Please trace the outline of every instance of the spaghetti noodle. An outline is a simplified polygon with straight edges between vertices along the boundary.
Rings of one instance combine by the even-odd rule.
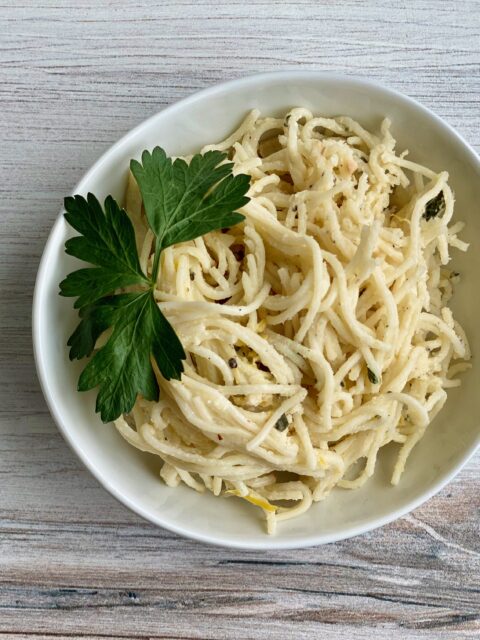
[[[397,485],[409,455],[447,399],[447,389],[461,384],[454,376],[467,367],[470,354],[466,336],[447,305],[458,276],[448,268],[450,246],[465,251],[469,246],[457,237],[464,223],[451,224],[454,200],[446,172],[437,173],[398,154],[387,119],[374,134],[349,117],[318,118],[305,108],[294,108],[283,118],[263,117],[253,110],[236,131],[223,142],[203,148],[228,151],[235,172],[251,175],[250,201],[242,210],[246,222],[164,250],[155,293],[156,300],[179,336],[187,354],[182,381],[165,381],[156,370],[161,396],[157,404],[138,398],[132,413],[115,421],[117,429],[131,445],[162,458],[161,478],[171,487],[183,483],[200,492],[238,496],[262,508],[271,534],[277,522],[300,515],[335,488],[358,489],[374,472],[379,450],[388,443],[398,443],[399,451],[391,482]],[[146,228],[139,189],[130,175],[125,205],[134,223],[143,269],[151,273],[153,233]]]

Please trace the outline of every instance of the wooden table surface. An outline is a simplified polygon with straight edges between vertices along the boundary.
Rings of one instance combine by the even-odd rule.
[[[86,169],[123,133],[160,109],[212,83],[272,69],[323,69],[375,79],[420,100],[453,125],[476,149],[480,149],[479,107],[480,2],[432,0],[373,2],[171,0],[165,2],[109,0],[0,0],[0,544],[0,638],[162,638],[269,639],[474,638],[480,635],[479,456],[474,459],[444,491],[410,515],[368,535],[318,548],[266,553],[218,549],[186,540],[145,523],[115,501],[83,468],[61,438],[47,410],[33,369],[30,318],[33,283],[42,248],[63,200]]]

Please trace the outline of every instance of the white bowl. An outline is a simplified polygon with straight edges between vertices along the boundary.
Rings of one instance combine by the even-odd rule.
[[[382,450],[375,475],[360,491],[335,490],[325,502],[316,504],[303,516],[280,524],[276,536],[266,536],[261,511],[238,500],[201,495],[185,487],[169,488],[159,479],[159,458],[139,452],[127,444],[111,425],[103,425],[94,411],[94,392],[83,394],[76,392],[77,378],[85,363],[70,363],[66,343],[78,319],[71,300],[58,296],[58,284],[75,266],[75,260],[64,254],[64,243],[70,232],[61,214],[53,227],[39,267],[33,305],[33,336],[38,374],[48,406],[63,435],[86,466],[110,493],[147,520],[183,535],[206,542],[239,548],[264,549],[303,547],[347,538],[383,525],[414,509],[441,489],[460,470],[479,445],[480,368],[476,366],[464,375],[462,387],[451,391],[445,407],[411,455],[398,487],[389,485],[395,447]],[[171,155],[187,154],[207,143],[223,139],[239,122],[250,108],[258,107],[264,114],[281,114],[293,106],[304,106],[322,115],[347,114],[375,130],[384,116],[389,116],[400,148],[409,148],[411,157],[437,170],[448,169],[456,196],[456,218],[469,223],[464,237],[474,244],[466,255],[454,251],[454,264],[464,277],[455,294],[454,311],[468,334],[474,354],[480,353],[478,275],[480,271],[480,251],[475,242],[480,236],[480,163],[475,153],[450,126],[413,100],[371,82],[321,73],[292,71],[264,74],[222,84],[192,95],[145,121],[107,151],[78,184],[73,193],[93,192],[101,199],[109,194],[122,199],[130,159],[159,144]]]

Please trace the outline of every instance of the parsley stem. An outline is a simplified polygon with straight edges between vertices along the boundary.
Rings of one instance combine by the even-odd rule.
[[[161,251],[161,244],[157,238],[154,259],[153,263],[151,281],[153,285],[155,285],[157,280],[159,268],[160,259]]]

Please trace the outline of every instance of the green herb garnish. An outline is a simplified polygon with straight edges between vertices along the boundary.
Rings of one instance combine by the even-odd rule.
[[[274,426],[276,430],[282,432],[287,428],[289,424],[287,416],[283,413],[278,420],[276,422]]]
[[[111,333],[105,345],[96,352],[83,371],[78,381],[78,391],[86,391],[99,386],[96,407],[103,422],[108,422],[131,410],[139,393],[148,400],[158,400],[159,390],[152,363],[153,359],[166,379],[180,379],[186,354],[175,332],[158,307],[153,293],[159,270],[161,252],[166,247],[193,239],[214,230],[232,226],[244,220],[244,216],[235,211],[246,204],[250,178],[246,175],[232,176],[232,163],[223,163],[227,155],[216,150],[194,156],[189,165],[182,159],[172,160],[157,146],[152,153],[144,150],[141,163],[132,159],[130,167],[140,189],[148,223],[155,235],[155,249],[152,274],[144,274],[140,266],[133,226],[126,212],[108,195],[103,209],[94,195],[69,197],[65,199],[66,221],[81,234],[67,241],[65,247],[66,253],[93,265],[73,272],[60,283],[60,295],[78,298],[73,306],[79,310],[80,323],[69,339],[70,360],[91,356],[98,337],[109,328]],[[127,288],[130,292],[114,294],[116,290]]]
[[[433,218],[437,216],[445,207],[445,203],[443,191],[440,191],[437,195],[426,204],[425,211],[423,217],[428,221]]]
[[[379,379],[377,375],[369,368],[367,366],[367,373],[369,381],[373,384],[379,384]]]

